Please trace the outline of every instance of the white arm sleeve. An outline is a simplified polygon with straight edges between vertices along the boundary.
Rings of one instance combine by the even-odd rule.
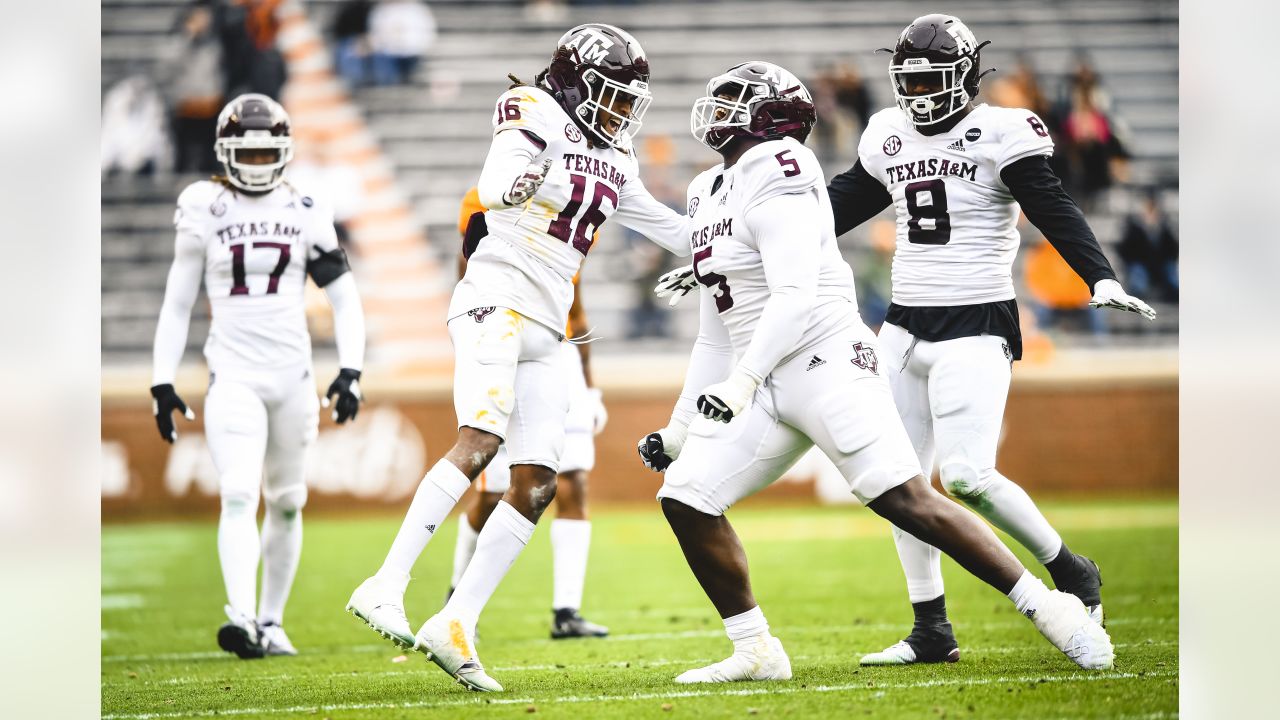
[[[816,297],[821,263],[819,245],[823,230],[821,223],[822,209],[817,198],[811,192],[800,194],[788,194],[772,197],[749,210],[744,218],[756,241],[770,293],[749,344],[739,365],[762,378],[767,377],[782,358],[794,351],[806,328]]]
[[[190,315],[198,294],[204,267],[204,247],[199,237],[179,229],[175,241],[175,256],[168,275],[165,294],[156,330],[153,351],[153,385],[173,383],[177,369],[185,349],[189,330]]]
[[[703,288],[699,293],[699,307],[700,319],[699,332],[692,349],[685,380],[681,393],[670,419],[669,426],[678,425],[685,427],[699,414],[696,405],[697,398],[707,386],[724,380],[728,375],[733,363],[734,356],[729,334],[718,314],[712,293]]]
[[[526,168],[541,151],[521,128],[499,131],[494,137],[477,186],[480,201],[487,209],[503,209],[508,207],[503,201],[503,197]]]
[[[338,353],[340,367],[358,370],[363,370],[366,336],[362,305],[353,274],[346,272],[328,284],[323,289],[333,309],[334,317],[334,332]]]
[[[687,217],[674,211],[654,198],[637,176],[632,178],[623,186],[618,207],[613,216],[624,226],[644,235],[656,244],[679,257],[687,257],[692,253],[686,230]]]

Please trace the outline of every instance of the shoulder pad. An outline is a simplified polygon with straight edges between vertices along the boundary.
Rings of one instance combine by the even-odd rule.
[[[791,137],[779,140],[766,142],[756,146],[743,155],[739,162],[740,166],[739,181],[743,184],[738,189],[743,195],[743,210],[778,195],[804,192],[816,186],[825,188],[825,178],[815,154],[808,148]]]
[[[998,169],[1016,160],[1033,155],[1051,155],[1054,151],[1054,144],[1044,120],[1031,110],[1019,108],[1000,108],[990,107],[987,113],[995,126],[991,129],[997,133],[998,144],[993,153]]]
[[[213,181],[197,181],[186,187],[178,197],[174,221],[175,225],[197,223],[204,219],[221,217],[226,214],[231,199],[229,190],[221,184]]]
[[[570,121],[550,94],[538,88],[530,86],[520,86],[506,91],[498,99],[493,116],[494,133],[509,129],[522,129],[538,135],[545,141],[549,141],[549,137],[542,137],[554,131],[561,132],[559,125]]]

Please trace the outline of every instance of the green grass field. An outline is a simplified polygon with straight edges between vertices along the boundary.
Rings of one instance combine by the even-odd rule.
[[[401,517],[308,517],[303,558],[285,622],[300,656],[243,662],[218,650],[214,637],[224,603],[212,521],[103,527],[102,708],[104,718],[237,717],[393,718],[542,716],[583,718],[788,716],[793,717],[924,717],[1147,718],[1176,716],[1178,705],[1178,508],[1173,501],[1045,503],[1044,510],[1075,550],[1093,556],[1103,568],[1108,626],[1118,650],[1114,671],[1081,672],[1041,638],[1004,598],[944,560],[949,607],[964,657],[958,665],[859,669],[857,656],[899,640],[912,619],[888,526],[864,509],[750,505],[730,514],[750,553],[756,596],[793,660],[793,681],[705,686],[676,686],[671,678],[688,668],[721,659],[731,650],[721,624],[692,577],[656,506],[596,512],[584,615],[612,627],[607,640],[549,641],[551,566],[548,532],[541,528],[481,618],[480,658],[508,691],[493,696],[468,693],[420,655],[401,653],[342,610],[352,589],[378,566]],[[451,522],[422,556],[406,599],[414,628],[440,606],[448,581],[454,533]]]

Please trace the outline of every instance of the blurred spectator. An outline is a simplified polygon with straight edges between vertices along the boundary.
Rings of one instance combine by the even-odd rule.
[[[1060,125],[1063,144],[1061,151],[1070,169],[1063,181],[1086,211],[1091,210],[1099,193],[1111,187],[1113,180],[1126,180],[1128,152],[1120,138],[1117,126],[1105,111],[1109,103],[1100,86],[1098,76],[1087,59],[1081,56],[1070,80],[1066,104],[1060,112]]]
[[[371,0],[346,0],[338,10],[332,28],[335,43],[336,65],[339,74],[351,85],[357,87],[369,83],[372,76],[370,65],[369,28],[369,19],[373,6]]]
[[[410,81],[423,56],[434,42],[436,35],[436,26],[434,18],[428,6],[418,0],[380,0],[372,10],[369,17],[369,41],[372,54],[374,82],[379,85],[405,84]]]
[[[891,298],[891,275],[892,261],[896,246],[896,223],[892,220],[881,218],[872,220],[869,226],[868,252],[853,263],[859,313],[866,324],[877,332],[885,319]]]
[[[304,192],[313,196],[323,205],[332,209],[339,243],[348,253],[352,253],[350,223],[364,207],[365,195],[362,180],[355,168],[339,159],[334,151],[334,143],[331,137],[300,128],[294,131],[294,158],[286,169],[286,178]]]
[[[1178,277],[1177,273],[1178,243],[1160,206],[1158,191],[1153,188],[1144,193],[1138,210],[1126,217],[1124,234],[1117,250],[1124,264],[1126,277],[1126,289],[1137,296],[1170,302],[1178,302]]]
[[[160,70],[160,81],[170,104],[176,156],[175,171],[206,173],[216,171],[217,163],[213,147],[217,118],[223,104],[224,77],[222,70],[222,48],[213,26],[214,14],[208,2],[198,2],[189,6],[180,18],[175,37]]]
[[[1068,329],[1085,330],[1098,335],[1106,333],[1106,324],[1101,311],[1087,306],[1092,292],[1054,248],[1043,236],[1036,233],[1028,248],[1023,253],[1023,269],[1025,282],[1039,326],[1045,329]]]
[[[135,74],[124,78],[109,89],[104,95],[101,122],[101,139],[100,158],[102,175],[107,176],[118,172],[147,175],[170,169],[172,157],[167,129],[167,114],[164,101],[154,82],[147,75]]]
[[[215,19],[222,43],[226,81],[225,97],[232,98],[248,92],[261,93],[278,100],[287,77],[285,61],[277,46],[279,27],[277,10],[284,0],[221,0],[216,6]]]
[[[814,84],[814,99],[819,119],[815,129],[818,153],[824,162],[833,162],[839,160],[852,160],[856,152],[856,143],[862,129],[866,127],[871,111],[871,98],[856,66],[850,62],[840,61],[821,70]]]

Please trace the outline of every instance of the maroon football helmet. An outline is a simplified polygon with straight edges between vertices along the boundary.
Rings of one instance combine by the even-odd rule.
[[[223,164],[228,182],[238,188],[251,192],[266,192],[276,187],[282,180],[285,166],[292,159],[293,149],[289,116],[280,104],[266,95],[251,93],[238,96],[225,106],[218,119],[215,144],[217,159]],[[245,162],[236,157],[241,150],[271,149],[275,151],[275,159],[265,164]]]
[[[561,37],[551,63],[542,76],[552,95],[587,135],[599,144],[625,149],[641,126],[643,117],[652,99],[648,86],[649,66],[643,50],[631,35],[612,25],[589,23],[572,28]]]
[[[713,149],[720,150],[734,137],[753,137],[765,140],[792,137],[803,143],[816,122],[816,111],[811,94],[798,78],[780,66],[762,61],[751,61],[739,65],[710,80],[707,85],[706,95],[695,102],[691,114],[691,131],[697,139]]]

